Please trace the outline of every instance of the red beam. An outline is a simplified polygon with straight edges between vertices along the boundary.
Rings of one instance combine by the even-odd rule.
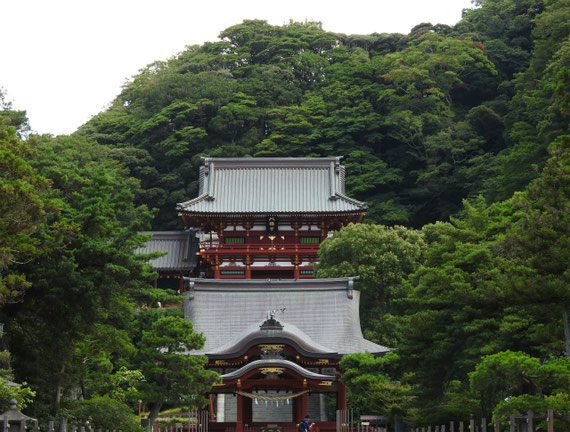
[[[278,380],[256,379],[241,379],[241,390],[261,389],[298,390],[303,387],[303,381],[298,379]],[[336,392],[337,390],[334,386],[320,385],[321,380],[307,380],[307,389],[323,392]],[[225,381],[224,383],[214,386],[212,392],[216,393],[223,390],[233,389],[237,387],[237,379]]]
[[[203,254],[213,255],[226,254],[238,255],[257,254],[279,255],[295,253],[304,254],[317,254],[319,249],[319,244],[277,244],[273,245],[269,244],[212,244],[208,243],[202,243],[200,253]]]

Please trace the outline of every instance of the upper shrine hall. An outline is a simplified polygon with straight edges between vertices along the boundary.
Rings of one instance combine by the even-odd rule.
[[[361,222],[365,214],[366,204],[345,196],[345,171],[338,158],[206,158],[200,169],[199,197],[178,204],[178,210],[186,228],[196,228],[208,235],[201,245],[199,255],[209,266],[208,276],[215,278],[265,279],[269,278],[296,279],[313,277],[313,267],[318,258],[319,245],[331,231],[339,229],[350,222]]]

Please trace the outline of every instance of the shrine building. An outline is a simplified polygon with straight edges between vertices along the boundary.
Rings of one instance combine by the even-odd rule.
[[[179,267],[190,265],[182,292],[185,298],[184,314],[193,323],[194,331],[205,335],[205,346],[188,354],[208,356],[207,368],[220,372],[222,382],[213,388],[210,395],[210,432],[258,432],[271,426],[283,432],[296,432],[296,424],[308,413],[320,431],[336,431],[335,410],[346,410],[346,388],[340,381],[339,362],[343,355],[367,351],[378,356],[384,355],[389,349],[364,339],[359,322],[360,293],[354,287],[355,278],[314,279],[314,266],[317,262],[319,244],[337,230],[351,222],[361,223],[367,208],[366,204],[345,196],[345,170],[338,157],[328,158],[206,158],[200,169],[199,197],[178,204],[177,209],[188,233],[195,231],[201,241],[198,247],[181,235],[171,234],[172,243],[163,243],[172,260],[152,261],[155,268],[162,264],[162,275],[180,277]],[[155,232],[145,251],[158,250],[167,237]],[[200,259],[195,263],[188,254],[190,250]]]
[[[344,183],[345,170],[338,158],[206,158],[200,169],[199,197],[179,204],[178,211],[186,228],[198,228],[208,235],[200,250],[200,258],[211,267],[207,275],[216,279],[249,279],[286,278],[293,279],[312,278],[320,243],[332,232],[351,222],[362,222],[367,205],[344,195]]]
[[[276,424],[283,432],[296,430],[295,425],[308,413],[321,431],[336,431],[335,410],[346,410],[346,388],[340,381],[339,362],[343,355],[367,351],[377,355],[384,355],[389,349],[363,339],[359,319],[359,292],[353,289],[354,278],[314,279],[260,280],[191,279],[186,293],[185,314],[194,325],[194,331],[202,333],[206,339],[205,347],[192,353],[206,355],[209,359],[207,367],[220,373],[223,381],[214,387],[210,396],[210,408],[214,422],[209,423],[209,429],[215,432],[254,431],[269,424]]]

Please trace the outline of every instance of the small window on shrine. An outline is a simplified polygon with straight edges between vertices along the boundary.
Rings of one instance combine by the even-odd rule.
[[[245,237],[224,237],[224,243],[227,244],[245,244]]]
[[[300,239],[300,243],[303,244],[319,244],[320,242],[320,237],[316,236],[301,236]]]

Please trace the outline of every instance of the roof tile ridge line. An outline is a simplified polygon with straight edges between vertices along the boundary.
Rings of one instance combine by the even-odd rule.
[[[218,165],[218,169],[232,169],[245,168],[247,169],[263,167],[268,168],[291,168],[290,164],[301,164],[297,167],[316,169],[315,168],[327,169],[329,163],[331,162],[338,166],[343,156],[336,156],[334,157],[310,158],[297,158],[293,157],[289,158],[207,158],[203,157],[205,166],[209,168],[212,164],[217,163]],[[219,164],[223,164],[220,168]]]
[[[201,157],[205,164],[214,161],[219,161],[217,162],[226,161],[241,161],[245,162],[256,161],[261,161],[265,162],[274,161],[318,161],[322,162],[327,161],[332,161],[340,163],[341,159],[345,156],[334,156],[312,157],[207,157],[203,156]]]
[[[180,210],[187,210],[183,207],[202,201],[208,197],[208,193],[204,193],[195,198],[179,203],[177,203],[177,209]]]

